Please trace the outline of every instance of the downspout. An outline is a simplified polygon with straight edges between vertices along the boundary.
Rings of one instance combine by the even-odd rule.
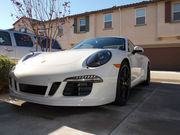
[[[119,36],[122,36],[122,17],[121,8],[117,9],[119,10]]]
[[[97,34],[96,33],[97,28],[96,30],[96,14],[94,14],[94,37],[95,39]]]

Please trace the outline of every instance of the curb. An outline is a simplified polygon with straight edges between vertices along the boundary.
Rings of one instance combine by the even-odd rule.
[[[172,71],[173,72],[167,71],[151,71],[151,80],[154,81],[158,81],[173,82],[179,82],[180,84],[180,72],[176,72]]]

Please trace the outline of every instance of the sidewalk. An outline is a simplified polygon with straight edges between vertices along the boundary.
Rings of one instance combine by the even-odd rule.
[[[180,84],[180,72],[170,71],[151,71],[151,80],[154,81],[158,81],[173,82],[179,82]]]

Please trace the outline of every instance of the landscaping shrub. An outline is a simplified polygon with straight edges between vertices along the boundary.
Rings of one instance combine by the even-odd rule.
[[[0,92],[1,90],[1,89],[8,88],[8,79],[9,73],[11,70],[14,65],[15,67],[16,62],[12,60],[11,60],[4,56],[0,56]]]

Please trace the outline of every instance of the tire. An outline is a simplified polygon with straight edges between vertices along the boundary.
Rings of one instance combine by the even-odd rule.
[[[148,86],[149,84],[150,86],[150,77],[151,79],[150,74],[150,64],[148,62],[147,69],[147,77],[144,83],[144,85]]]
[[[123,62],[122,62],[119,72],[118,76],[117,85],[116,95],[115,102],[113,102],[117,105],[118,105],[122,106],[126,104],[129,96],[131,81],[131,75],[130,68],[127,62],[125,61]]]

